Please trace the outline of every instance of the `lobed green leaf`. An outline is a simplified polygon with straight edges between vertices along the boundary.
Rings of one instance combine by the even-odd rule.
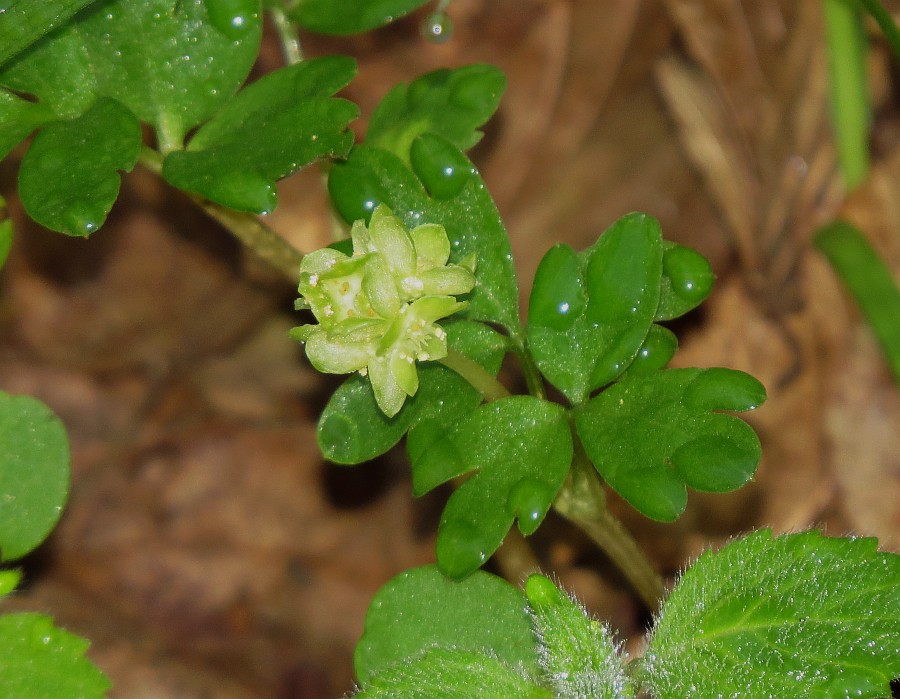
[[[50,616],[34,613],[17,613],[0,616],[0,644],[3,660],[0,664],[0,695],[7,697],[39,697],[43,699],[99,699],[105,696],[111,684],[104,674],[84,656],[89,644],[86,640],[55,626]]]
[[[48,35],[8,64],[0,75],[0,85],[34,96],[61,117],[76,117],[99,96],[111,97],[124,104],[142,120],[155,126],[169,146],[178,147],[185,132],[207,118],[230,98],[246,77],[258,53],[261,28],[260,17],[248,17],[248,30],[242,40],[232,40],[212,25],[203,2],[172,3],[167,0],[114,0],[97,4],[60,29]]]
[[[353,144],[354,136],[348,129],[349,122],[358,116],[358,108],[348,101],[330,97],[350,82],[356,72],[355,62],[349,57],[335,56],[309,60],[272,72],[245,88],[196,133],[185,150],[171,152],[164,161],[163,176],[174,186],[196,193],[234,209],[262,214],[271,212],[277,204],[276,181],[289,175],[318,158],[345,156]]]
[[[388,418],[376,404],[371,386],[367,379],[358,375],[351,376],[332,396],[321,415],[318,425],[318,442],[324,456],[336,464],[359,464],[379,456],[398,443],[410,428],[410,441],[427,448],[429,438],[424,431],[412,437],[424,423],[440,432],[476,408],[482,399],[475,389],[455,372],[435,362],[419,364],[419,391],[408,400],[394,418]],[[492,374],[496,374],[506,350],[505,340],[485,325],[469,321],[451,320],[444,323],[450,347],[471,357]]]
[[[585,450],[598,471],[614,490],[645,515],[659,521],[673,521],[683,512],[687,500],[686,485],[701,491],[724,492],[738,488],[753,477],[761,455],[759,440],[751,427],[738,418],[717,412],[752,410],[765,400],[765,389],[756,379],[742,372],[719,368],[715,369],[673,369],[631,376],[615,384],[578,409],[575,414],[576,429]]]
[[[622,374],[639,353],[656,316],[660,293],[663,258],[662,236],[658,220],[643,214],[629,214],[616,222],[602,234],[596,243],[579,255],[566,245],[556,245],[546,254],[537,271],[530,299],[527,329],[529,345],[538,367],[547,379],[574,403],[582,403],[593,390],[612,381]]]
[[[364,631],[355,651],[354,663],[357,676],[364,691],[385,670],[407,663],[430,648],[441,648],[478,653],[488,653],[500,663],[516,670],[520,677],[533,677],[538,672],[535,641],[522,592],[499,577],[479,571],[462,581],[449,580],[433,564],[406,571],[389,581],[375,596],[366,615]],[[436,692],[441,684],[433,681],[430,688]]]
[[[23,159],[19,170],[19,185],[22,202],[31,218],[49,228],[72,236],[87,236],[101,226],[118,196],[120,181],[119,171],[130,171],[137,162],[141,146],[141,131],[139,122],[132,112],[114,100],[102,97],[80,117],[53,122],[37,135]]]
[[[402,83],[395,86],[384,98],[373,113],[366,135],[366,144],[390,151],[409,165],[411,146],[416,137],[424,133],[437,133],[463,152],[475,145],[483,135],[478,129],[495,113],[506,84],[506,77],[498,68],[483,63],[452,69],[441,69],[419,77],[409,85]]]
[[[667,241],[663,242],[663,270],[659,302],[656,314],[656,320],[661,321],[669,320],[679,317],[696,307],[706,299],[713,287],[715,276],[707,259],[694,249]]]
[[[384,26],[426,4],[429,0],[305,0],[295,4],[288,14],[302,27],[317,32],[334,35],[344,35],[364,32]]]
[[[559,405],[527,396],[513,396],[485,404],[440,434],[432,433],[430,446],[413,455],[413,481],[415,494],[420,495],[447,481],[473,470],[478,471],[452,494],[443,512],[437,538],[437,558],[442,571],[455,578],[461,578],[478,568],[499,547],[515,520],[524,535],[532,534],[543,520],[568,472],[573,453],[571,434],[564,410]]]
[[[61,421],[40,401],[26,396],[14,396],[0,392],[0,469],[0,562],[19,559],[37,547],[46,537],[58,521],[68,495],[70,475],[70,459],[68,439]]]
[[[900,555],[878,552],[875,539],[831,539],[813,531],[773,538],[767,529],[730,543],[719,552],[706,552],[684,574],[671,593],[654,628],[643,661],[643,680],[656,699],[706,699],[714,697],[799,699],[809,697],[836,699],[889,697],[891,681],[900,675]]]

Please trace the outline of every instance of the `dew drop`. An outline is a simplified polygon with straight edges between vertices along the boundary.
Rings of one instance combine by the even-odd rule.
[[[450,39],[452,35],[453,29],[452,23],[448,16],[442,10],[431,14],[424,20],[420,28],[421,35],[429,42],[437,44],[444,43]]]
[[[258,2],[254,0],[205,0],[210,23],[220,32],[230,39],[238,40],[244,37],[255,25],[255,21],[258,17]]]

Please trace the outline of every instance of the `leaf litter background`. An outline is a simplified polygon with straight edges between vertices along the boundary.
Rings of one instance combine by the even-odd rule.
[[[230,237],[145,172],[131,175],[107,226],[88,241],[64,239],[26,221],[13,195],[15,165],[7,161],[0,176],[18,231],[13,253],[0,279],[0,387],[38,396],[54,408],[69,427],[75,456],[72,501],[56,534],[26,563],[29,585],[5,607],[49,611],[62,624],[93,639],[92,657],[114,678],[114,697],[338,697],[353,687],[351,656],[370,597],[395,572],[433,559],[433,535],[443,495],[412,502],[407,468],[400,451],[355,470],[326,465],[317,452],[313,426],[335,382],[312,372],[291,340],[293,288],[240,250]],[[771,399],[750,419],[763,438],[764,460],[754,484],[728,497],[693,494],[686,515],[673,526],[652,524],[612,501],[662,573],[672,576],[705,546],[754,527],[770,525],[780,531],[823,525],[830,534],[877,534],[884,548],[900,552],[900,399],[871,336],[809,241],[816,227],[841,213],[857,223],[900,275],[900,115],[889,52],[877,38],[869,72],[875,98],[874,169],[865,187],[846,199],[837,177],[827,118],[824,50],[819,0],[455,0],[449,10],[456,32],[446,45],[427,44],[417,34],[424,12],[369,36],[327,40],[304,36],[307,54],[346,53],[358,57],[362,73],[346,93],[368,113],[391,85],[437,67],[487,60],[504,69],[510,87],[475,156],[506,220],[525,288],[545,248],[558,240],[585,247],[616,217],[636,209],[660,217],[666,237],[697,247],[711,259],[719,281],[710,301],[680,324],[678,365],[733,367],[751,372],[766,383]],[[541,562],[637,648],[646,615],[605,559],[552,515],[533,540]],[[304,251],[330,242],[332,224],[315,167],[284,183],[272,225]],[[269,40],[260,58],[260,72],[280,65],[279,48]]]

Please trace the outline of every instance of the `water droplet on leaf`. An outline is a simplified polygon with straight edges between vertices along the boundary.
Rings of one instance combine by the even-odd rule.
[[[422,24],[420,30],[423,38],[433,43],[444,43],[451,38],[453,29],[452,23],[446,13],[440,11],[433,13],[426,18]]]
[[[244,37],[255,24],[259,14],[259,3],[255,0],[205,0],[210,23],[219,31],[231,40],[238,40]]]
[[[629,368],[629,374],[644,374],[664,368],[671,359],[678,347],[677,337],[667,328],[655,324],[650,327],[647,336]]]
[[[468,160],[452,143],[432,134],[423,134],[414,140],[411,147],[410,158],[413,169],[433,198],[440,200],[450,199],[459,194],[476,172],[474,167]]]

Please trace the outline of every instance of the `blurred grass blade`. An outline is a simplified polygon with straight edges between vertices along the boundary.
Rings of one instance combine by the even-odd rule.
[[[861,233],[849,222],[838,220],[820,230],[814,240],[816,246],[826,257],[853,296],[881,345],[896,381],[900,384],[900,291],[887,266]]]
[[[867,43],[862,22],[863,14],[856,5],[845,0],[824,0],[824,14],[828,56],[829,86],[832,122],[842,175],[848,191],[858,186],[867,176],[869,168],[868,134],[870,121],[870,111],[868,85],[866,74]]]
[[[900,29],[894,21],[891,15],[878,0],[861,0],[862,5],[875,20],[881,29],[896,56],[900,58]]]

